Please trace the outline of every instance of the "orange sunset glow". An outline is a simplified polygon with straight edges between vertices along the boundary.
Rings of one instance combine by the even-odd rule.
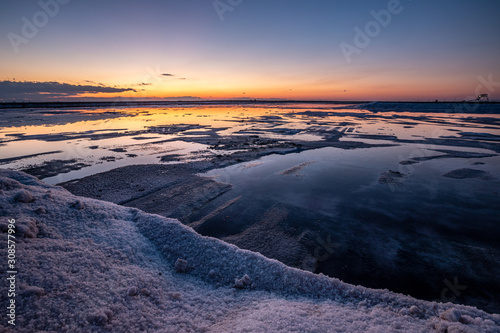
[[[28,1],[20,5],[10,4],[1,12],[0,26],[5,35],[0,41],[0,101],[40,101],[114,99],[241,99],[343,100],[350,101],[379,100],[440,100],[461,101],[480,93],[488,93],[493,101],[499,98],[499,47],[489,36],[497,20],[489,6],[464,5],[454,6],[398,1],[390,9],[385,1],[349,5],[333,1],[322,4],[309,4],[304,8],[294,3],[284,12],[279,4],[266,4],[265,10],[257,3],[246,3],[218,10],[209,2],[198,1],[194,4],[155,3],[149,10],[151,15],[141,15],[140,4],[120,3],[119,7],[102,3],[98,12],[78,2],[57,5],[57,14],[43,22],[34,22],[31,18],[48,16],[36,1]]]

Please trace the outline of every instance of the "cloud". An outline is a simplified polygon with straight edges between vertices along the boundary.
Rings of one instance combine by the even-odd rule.
[[[50,100],[55,98],[68,97],[74,97],[83,94],[112,93],[120,93],[128,91],[136,92],[136,90],[131,88],[123,88],[106,86],[101,83],[97,83],[91,81],[84,81],[89,83],[92,82],[94,85],[75,85],[66,83],[54,82],[20,81],[6,81],[0,81],[0,100],[9,101],[14,99],[19,100]]]
[[[104,87],[106,86],[102,83],[97,83],[94,81],[89,80],[85,80],[82,82],[90,83],[92,85],[98,85]]]
[[[168,73],[163,73],[159,75],[162,77],[175,77],[176,75]],[[184,77],[180,77],[182,78],[176,78],[179,80],[186,80],[186,78]]]

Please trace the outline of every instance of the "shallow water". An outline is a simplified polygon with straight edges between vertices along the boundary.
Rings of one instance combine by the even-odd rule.
[[[191,219],[196,220],[224,202],[239,198],[235,203],[195,228],[199,233],[224,239],[241,247],[252,249],[296,267],[336,277],[348,282],[376,288],[386,288],[425,299],[447,301],[454,296],[441,293],[446,287],[445,280],[457,279],[468,286],[468,293],[461,294],[458,301],[488,308],[485,304],[478,305],[477,297],[493,308],[499,305],[491,302],[500,288],[490,274],[498,269],[500,229],[500,156],[472,159],[448,158],[435,159],[402,168],[398,161],[420,148],[417,144],[393,147],[347,150],[327,148],[282,156],[266,156],[255,162],[209,171],[206,175],[234,185],[234,189]],[[464,168],[486,171],[489,176],[484,178],[456,179],[443,177],[447,172]],[[379,178],[384,172],[400,168],[404,176],[392,184],[380,183]],[[479,161],[486,164],[475,165]],[[258,234],[250,238],[248,234]]]
[[[1,156],[0,165],[6,168],[21,170],[53,160],[75,160],[88,165],[81,169],[67,172],[61,172],[54,176],[42,176],[47,183],[54,184],[79,178],[125,165],[136,164],[158,163],[161,157],[167,154],[180,154],[180,160],[197,158],[196,153],[207,149],[207,145],[196,142],[184,142],[181,137],[193,133],[203,136],[203,132],[216,129],[224,135],[230,135],[234,132],[249,127],[242,121],[251,117],[265,116],[271,113],[277,113],[281,110],[254,108],[201,107],[193,108],[152,108],[106,109],[89,110],[85,109],[63,110],[59,112],[43,110],[1,110],[4,116],[0,130],[0,150]],[[22,158],[27,155],[48,153],[44,155]],[[20,158],[15,161],[4,161],[12,158]],[[175,128],[180,125],[186,128]]]
[[[132,164],[173,163],[208,160],[237,152],[254,151],[285,142],[306,148],[293,153],[275,154],[210,171],[204,175],[233,185],[233,189],[214,199],[182,220],[202,234],[217,237],[296,267],[339,278],[347,282],[396,291],[427,299],[444,301],[453,300],[498,312],[500,287],[495,277],[500,275],[500,193],[500,115],[400,112],[373,112],[346,105],[277,105],[251,106],[209,106],[107,109],[43,110],[2,110],[0,134],[0,167],[26,171],[55,184]],[[467,287],[458,294],[442,293],[454,278]],[[305,143],[319,143],[319,149],[312,149]],[[360,142],[378,146],[356,146]],[[324,142],[331,142],[333,146],[325,147]]]
[[[64,161],[63,165],[48,172],[38,170],[37,176],[52,184],[79,178],[128,164],[159,163],[163,155],[179,155],[175,158],[167,159],[169,163],[200,159],[215,154],[210,148],[211,141],[206,138],[252,135],[278,140],[297,141],[320,141],[328,137],[325,131],[339,131],[345,134],[339,141],[394,144],[398,140],[412,141],[437,138],[457,138],[462,131],[500,135],[499,115],[488,115],[488,121],[483,121],[484,116],[478,115],[434,113],[429,115],[412,112],[399,112],[373,113],[366,110],[356,109],[356,105],[280,104],[265,106],[209,106],[140,108],[74,109],[52,110],[40,109],[18,110],[2,110],[2,118],[0,122],[0,166],[17,170],[26,170],[54,160]],[[217,155],[235,152],[236,146],[228,149],[217,149]],[[491,125],[491,119],[496,119],[497,123]]]

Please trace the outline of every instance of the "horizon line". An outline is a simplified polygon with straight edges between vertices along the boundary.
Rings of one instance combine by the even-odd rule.
[[[0,101],[0,104],[56,104],[79,103],[165,103],[188,102],[202,103],[211,102],[274,102],[278,103],[291,102],[311,102],[334,103],[372,103],[376,102],[381,103],[480,103],[484,104],[491,103],[499,103],[500,101],[496,99],[487,101],[467,100],[428,99],[406,100],[402,99],[372,100],[346,100],[324,99],[292,99],[270,98],[233,98],[211,99],[207,99],[192,97],[180,97],[177,99],[173,98],[163,99],[129,99],[127,100],[119,98],[114,100],[105,98],[93,100],[76,100],[36,101],[27,100],[23,101]]]

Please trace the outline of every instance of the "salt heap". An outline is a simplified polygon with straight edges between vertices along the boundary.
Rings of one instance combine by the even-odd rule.
[[[384,290],[375,290],[347,284],[335,279],[288,267],[279,262],[213,238],[201,236],[178,221],[101,201],[74,196],[62,188],[47,185],[24,173],[0,169],[0,230],[2,234],[0,248],[7,254],[8,219],[15,219],[16,233],[16,266],[15,327],[7,323],[7,282],[0,287],[2,315],[0,326],[2,332],[292,332],[500,332],[500,315],[487,313],[472,307],[423,301]],[[2,276],[6,276],[6,265],[2,265]]]

